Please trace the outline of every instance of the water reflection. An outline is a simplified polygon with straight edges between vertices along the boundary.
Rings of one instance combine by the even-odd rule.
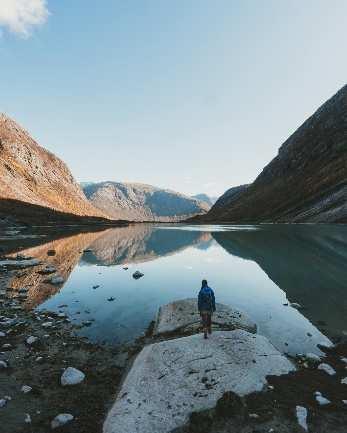
[[[201,227],[152,225],[139,224],[131,226],[92,233],[85,233],[67,237],[25,250],[24,254],[34,256],[55,267],[67,282],[59,287],[42,282],[47,278],[33,269],[25,270],[22,275],[13,279],[10,284],[15,288],[28,287],[29,291],[26,308],[36,307],[59,310],[62,303],[68,305],[64,310],[77,323],[93,319],[92,325],[80,332],[92,339],[117,343],[132,340],[143,332],[161,304],[177,299],[196,295],[200,280],[204,277],[211,281],[219,300],[244,310],[258,323],[259,331],[268,337],[274,345],[284,352],[295,353],[305,351],[315,351],[317,342],[329,341],[315,326],[318,321],[327,323],[326,334],[340,334],[347,329],[347,281],[345,272],[347,237],[347,228],[339,226],[290,226],[286,225],[230,227],[216,226]],[[287,302],[287,298],[306,307],[300,312],[290,307],[282,306]],[[136,282],[130,275],[138,268],[146,275]],[[55,250],[55,256],[47,256],[48,250]],[[130,266],[128,272],[123,269],[124,265]],[[115,298],[114,302],[107,301],[110,297]]]

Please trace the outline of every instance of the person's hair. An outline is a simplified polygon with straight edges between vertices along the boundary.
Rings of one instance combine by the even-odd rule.
[[[208,283],[207,284],[207,280],[203,279],[205,280],[202,280],[202,287],[206,287]]]

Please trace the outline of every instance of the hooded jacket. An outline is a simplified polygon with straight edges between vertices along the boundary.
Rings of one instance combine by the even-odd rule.
[[[201,311],[209,311],[213,312],[216,310],[215,303],[215,298],[213,290],[208,286],[204,286],[206,287],[202,287],[199,293],[198,298],[198,310]]]

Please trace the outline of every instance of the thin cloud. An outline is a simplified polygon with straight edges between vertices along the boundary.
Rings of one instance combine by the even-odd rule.
[[[33,29],[34,28],[45,23],[48,17],[49,13],[46,0],[0,0],[0,27],[5,28],[11,32],[25,37],[29,37]]]

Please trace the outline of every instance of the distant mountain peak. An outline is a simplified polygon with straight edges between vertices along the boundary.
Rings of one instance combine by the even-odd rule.
[[[151,185],[139,183],[107,181],[94,183],[86,182],[81,184],[85,194],[92,204],[111,217],[118,219],[124,219],[136,221],[178,221],[186,219],[193,216],[206,213],[210,207],[205,203],[180,193],[167,189],[159,188]]]

